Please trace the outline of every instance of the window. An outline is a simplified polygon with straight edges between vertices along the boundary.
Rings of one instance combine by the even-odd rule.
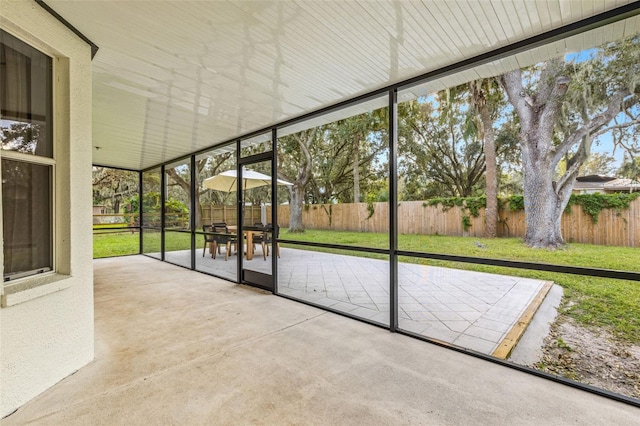
[[[52,209],[53,201],[54,159],[52,129],[52,59],[5,32],[0,31],[0,128],[2,184],[2,219],[4,246],[4,264],[3,277],[5,282],[26,276],[53,270],[53,218]]]

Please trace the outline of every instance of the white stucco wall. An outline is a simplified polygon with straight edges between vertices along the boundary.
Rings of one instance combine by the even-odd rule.
[[[92,203],[91,184],[92,145],[91,140],[91,68],[90,47],[43,9],[34,2],[26,0],[1,0],[0,15],[0,28],[28,43],[54,58],[54,115],[56,160],[55,253],[58,274],[54,276],[22,279],[15,281],[24,288],[32,287],[34,283],[45,284],[21,291],[3,289],[0,313],[0,417],[5,416],[93,359],[93,292],[91,210]]]

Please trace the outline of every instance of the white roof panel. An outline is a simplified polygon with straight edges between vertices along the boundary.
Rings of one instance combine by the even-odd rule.
[[[137,169],[145,168],[271,125],[469,58],[630,2],[623,0],[445,0],[255,1],[226,0],[212,1],[173,1],[45,0],[48,5],[101,48],[93,60],[93,145],[102,147],[94,152],[94,163],[103,165]],[[516,60],[508,59],[430,84],[435,88],[512,66]],[[592,39],[635,34],[639,27],[637,18],[633,18],[602,33],[593,33]],[[556,45],[517,56],[520,65],[538,61],[558,49]]]

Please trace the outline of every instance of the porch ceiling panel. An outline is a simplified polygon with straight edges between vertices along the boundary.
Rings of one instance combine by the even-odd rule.
[[[93,131],[94,163],[125,168],[142,169],[344,100],[466,59],[625,4],[628,0],[557,0],[539,1],[521,0],[379,1],[361,0],[339,1],[92,1],[45,0],[47,4],[101,48],[93,60]],[[617,31],[630,32],[622,23]],[[517,62],[535,60],[519,56]],[[468,75],[483,74],[480,69]]]

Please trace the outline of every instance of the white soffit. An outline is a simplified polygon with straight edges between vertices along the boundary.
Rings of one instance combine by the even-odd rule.
[[[369,1],[94,1],[44,0],[47,4],[101,48],[93,60],[93,139],[95,164],[135,169],[143,169],[373,90],[458,62],[628,3],[624,0],[511,0]],[[461,77],[490,74],[504,65],[528,63],[546,52],[567,47],[554,46],[484,66],[490,68],[468,71]],[[637,20],[628,26],[639,29]]]
[[[534,65],[543,61],[577,52],[604,44],[609,42],[626,38],[636,35],[640,32],[640,15],[608,25],[538,47],[498,60],[463,71],[432,80],[404,90],[399,90],[398,97],[399,101],[406,101],[414,99],[420,96],[425,96],[441,90],[463,84],[473,80],[497,76],[517,68],[522,68]]]

